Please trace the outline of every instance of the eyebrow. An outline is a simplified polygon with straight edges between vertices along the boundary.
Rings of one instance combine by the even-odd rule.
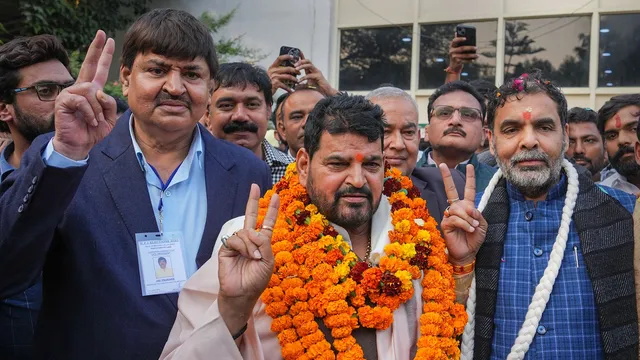
[[[226,102],[230,101],[231,102],[235,102],[235,98],[230,96],[226,96],[228,97],[223,97],[216,100],[216,104],[218,104],[222,102]],[[246,101],[254,101],[254,100],[262,102],[261,98],[256,96],[252,96],[245,99],[243,100]]]
[[[146,62],[148,64],[153,64],[162,67],[168,68],[173,66],[159,59],[151,59]],[[200,65],[192,64],[188,64],[183,66],[178,66],[183,70],[194,71],[198,71],[203,69]]]
[[[65,85],[74,83],[76,81],[72,78],[69,80],[64,82],[60,82],[52,80],[40,80],[31,84],[25,87],[30,87],[38,85],[52,84],[61,85]]]
[[[333,161],[331,160],[338,161],[348,161],[353,159],[351,158],[347,158],[343,156],[337,154],[333,154],[324,159],[326,160],[324,161]],[[363,161],[382,161],[382,156],[378,155],[369,155],[364,158]]]

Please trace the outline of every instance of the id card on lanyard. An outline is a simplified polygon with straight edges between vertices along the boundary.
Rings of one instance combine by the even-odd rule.
[[[187,279],[186,269],[184,261],[182,245],[182,232],[173,232],[171,233],[136,233],[136,239],[140,276],[143,296],[155,295],[179,292],[183,286]]]

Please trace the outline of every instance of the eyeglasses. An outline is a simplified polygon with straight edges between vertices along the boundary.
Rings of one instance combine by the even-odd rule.
[[[432,112],[435,117],[441,120],[446,120],[451,119],[456,110],[457,112],[458,110],[461,120],[468,122],[472,122],[478,120],[482,120],[483,118],[481,113],[479,109],[465,107],[455,108],[451,106],[444,105],[440,105],[435,107]]]
[[[35,85],[27,87],[14,89],[12,90],[14,93],[18,93],[30,90],[35,89],[36,93],[38,97],[41,101],[54,101],[60,92],[64,89],[74,84],[74,81],[63,84],[53,83],[42,83]]]

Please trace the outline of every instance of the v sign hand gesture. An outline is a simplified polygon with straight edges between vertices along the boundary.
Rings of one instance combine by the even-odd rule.
[[[257,221],[260,193],[260,189],[256,184],[252,184],[249,199],[247,203],[243,229],[235,233],[230,237],[223,238],[223,244],[218,254],[220,293],[218,299],[219,311],[227,326],[232,334],[237,333],[246,323],[256,302],[268,284],[274,268],[274,257],[271,248],[271,235],[278,215],[279,199],[276,193],[272,197],[260,231],[255,230]]]
[[[63,155],[74,160],[84,160],[93,146],[109,134],[116,121],[116,103],[114,99],[103,92],[112,60],[115,46],[113,38],[106,39],[106,34],[99,29],[89,48],[75,84],[62,91],[56,99],[54,114],[55,118],[55,134],[53,140],[54,149]]]
[[[479,249],[486,237],[488,225],[481,213],[476,209],[475,204],[476,187],[474,167],[471,165],[466,166],[466,179],[464,199],[460,199],[449,169],[446,164],[440,164],[439,168],[441,172],[447,197],[451,205],[445,212],[441,225],[442,232],[449,252],[449,261],[454,265],[467,265],[473,262]]]

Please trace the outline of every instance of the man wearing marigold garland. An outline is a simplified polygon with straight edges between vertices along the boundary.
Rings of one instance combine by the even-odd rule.
[[[452,213],[442,224],[453,269],[447,261],[445,243],[417,190],[397,169],[385,171],[383,161],[384,122],[381,108],[359,96],[338,95],[321,100],[309,116],[305,129],[305,145],[281,181],[260,200],[257,185],[252,189],[245,216],[225,223],[211,259],[186,283],[179,300],[179,313],[161,359],[206,359],[213,354],[224,359],[406,359],[459,358],[459,345],[457,339],[467,319],[463,307],[455,302],[453,274],[470,265],[485,235],[486,223],[473,204],[475,194],[473,168],[469,166],[464,200],[455,199],[456,209],[465,209],[464,218]],[[445,183],[453,184],[449,175]]]
[[[479,199],[479,207],[489,224],[486,239],[476,256],[475,281],[470,290],[467,305],[469,320],[463,336],[462,359],[549,359],[638,359],[638,335],[633,266],[633,222],[630,213],[633,209],[635,198],[621,191],[595,185],[588,174],[579,174],[571,163],[563,158],[568,143],[567,126],[567,102],[560,90],[536,72],[506,82],[488,103],[488,121],[490,146],[500,168]],[[455,203],[449,212],[457,212]]]

